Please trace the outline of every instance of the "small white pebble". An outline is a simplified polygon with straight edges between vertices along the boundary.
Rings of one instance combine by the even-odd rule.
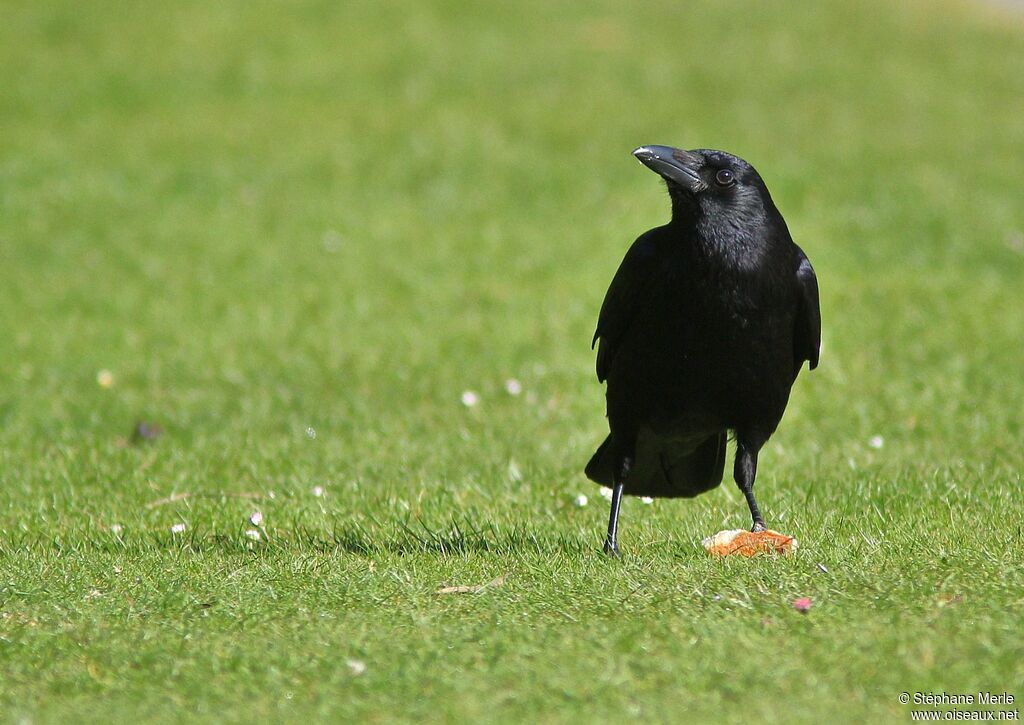
[[[110,526],[111,533],[119,536],[123,531],[122,525],[118,524],[114,524]]]
[[[602,486],[600,489],[600,495],[604,498],[609,500],[613,497],[613,492],[611,488]]]
[[[515,396],[521,395],[522,390],[522,385],[520,381],[514,378],[511,378],[505,381],[505,388],[508,394]]]
[[[583,507],[587,506],[588,502],[588,498],[585,494],[580,494],[575,497],[574,504],[578,507]]]
[[[249,516],[249,520],[252,525],[258,527],[262,525],[263,519],[263,515],[261,511],[255,511]]]
[[[175,534],[181,533],[185,531],[187,527],[185,523],[177,523],[171,526],[171,532]]]
[[[350,659],[345,662],[353,676],[358,676],[366,672],[367,666],[363,661],[355,659]]]
[[[875,435],[870,439],[868,443],[871,448],[876,449],[881,449],[884,445],[885,442],[883,437],[879,435]]]
[[[652,497],[642,496],[644,497],[640,497],[641,502],[645,504],[652,504],[654,499]]]
[[[97,380],[97,384],[106,389],[110,388],[114,385],[115,379],[113,373],[109,370],[103,369],[98,371],[96,379]]]
[[[324,488],[321,486],[315,486],[312,490],[312,494],[316,497],[322,497],[324,494]]]
[[[270,499],[274,499],[276,498],[276,494],[275,492],[271,490],[272,491],[268,491],[268,496]]]
[[[474,391],[469,390],[462,392],[461,399],[462,404],[467,407],[475,407],[479,402],[479,396]]]
[[[324,250],[330,252],[336,252],[341,247],[343,239],[341,235],[335,229],[329,229],[323,233],[321,241]]]
[[[317,435],[316,430],[312,427],[306,427],[306,434],[307,438],[311,440],[315,439]]]
[[[261,535],[259,531],[255,529],[249,529],[245,531],[245,536],[253,540],[258,541],[261,539]]]

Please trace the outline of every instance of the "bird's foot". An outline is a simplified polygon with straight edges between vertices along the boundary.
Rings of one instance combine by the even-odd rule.
[[[751,532],[754,533],[758,533],[768,530],[763,520],[755,520],[752,527]]]
[[[620,558],[620,552],[617,543],[610,540],[606,540],[604,547],[604,553],[611,558]]]

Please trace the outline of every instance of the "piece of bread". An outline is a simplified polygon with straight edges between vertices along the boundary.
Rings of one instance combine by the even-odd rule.
[[[723,556],[738,555],[748,557],[764,554],[786,554],[798,548],[798,541],[793,537],[770,530],[755,532],[741,530],[723,530],[714,535],[703,540],[703,546],[708,553],[713,556]]]

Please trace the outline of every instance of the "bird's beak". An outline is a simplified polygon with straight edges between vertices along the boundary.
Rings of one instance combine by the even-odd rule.
[[[705,162],[699,155],[680,149],[664,146],[651,145],[640,147],[633,151],[633,155],[646,166],[656,172],[664,178],[692,192],[696,192],[706,188],[706,184],[701,178],[698,172]]]

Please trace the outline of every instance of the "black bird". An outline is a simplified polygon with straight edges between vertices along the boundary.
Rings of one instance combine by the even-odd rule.
[[[766,528],[753,494],[758,452],[780,423],[793,384],[805,360],[813,370],[819,359],[820,315],[817,279],[809,260],[793,240],[761,177],[749,163],[726,152],[702,149],[687,151],[664,146],[643,146],[632,153],[666,181],[672,205],[671,221],[640,236],[630,247],[605,296],[593,342],[599,343],[596,368],[599,381],[607,381],[606,397],[610,434],[587,463],[586,476],[613,489],[605,553],[618,555],[617,526],[622,494],[657,497],[692,497],[716,487],[722,481],[728,432],[733,431],[737,444],[733,475],[749,506],[755,532]]]

